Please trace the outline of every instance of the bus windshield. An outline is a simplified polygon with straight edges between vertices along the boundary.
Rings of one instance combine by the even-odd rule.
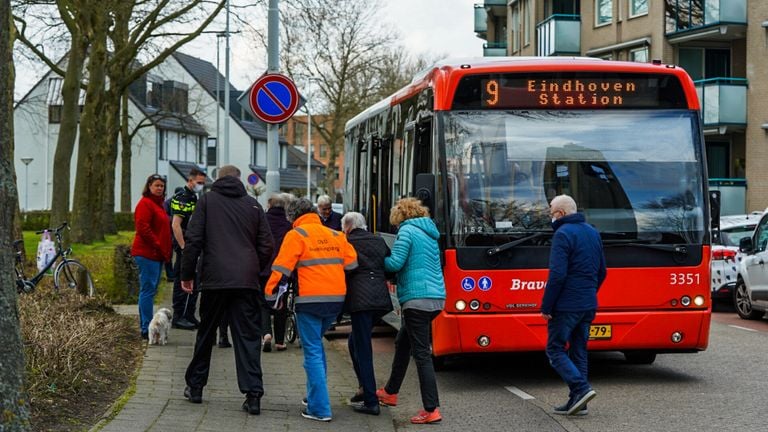
[[[680,244],[701,244],[705,231],[704,223],[702,158],[696,128],[696,112],[687,110],[555,111],[524,110],[484,111],[452,111],[443,113],[450,214],[450,227],[456,246],[491,246],[540,232],[552,231],[547,203],[556,195],[569,194],[576,200],[579,212],[602,233],[604,241]]]

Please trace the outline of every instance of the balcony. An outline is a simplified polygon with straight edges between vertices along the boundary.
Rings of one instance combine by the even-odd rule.
[[[580,55],[580,15],[570,15],[556,14],[551,16],[537,25],[537,56],[576,55]]]
[[[667,13],[667,23],[666,34],[669,42],[673,44],[691,41],[730,41],[746,38],[747,16],[747,0],[674,0]]]
[[[474,32],[482,39],[487,39],[487,21],[488,15],[486,10],[483,4],[474,4]]]
[[[724,134],[730,130],[743,130],[747,125],[747,80],[742,78],[711,78],[694,82],[696,87],[701,106],[704,129],[705,134]]]
[[[483,45],[483,51],[485,57],[490,57],[507,56],[507,42],[490,42]]]

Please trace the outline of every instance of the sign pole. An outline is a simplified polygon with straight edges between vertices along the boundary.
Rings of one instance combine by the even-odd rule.
[[[269,197],[280,191],[280,177],[278,161],[279,153],[278,124],[268,124],[267,137],[267,162],[266,185],[266,196]],[[268,19],[268,73],[279,73],[279,10],[278,6],[279,0],[269,0]]]

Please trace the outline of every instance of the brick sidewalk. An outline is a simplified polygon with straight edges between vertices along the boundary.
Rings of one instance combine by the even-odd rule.
[[[289,345],[286,351],[261,354],[265,392],[262,402],[261,415],[253,416],[240,409],[245,397],[238,390],[234,362],[233,349],[214,346],[209,383],[204,389],[202,405],[189,403],[183,396],[185,386],[184,373],[192,354],[196,332],[172,329],[166,346],[149,345],[146,350],[142,367],[137,380],[135,393],[115,418],[106,423],[102,422],[93,429],[108,432],[143,431],[184,432],[201,431],[243,431],[247,430],[284,431],[328,430],[339,431],[395,431],[391,410],[383,407],[379,416],[358,414],[346,405],[346,400],[356,390],[357,384],[348,354],[340,341],[326,342],[330,394],[334,419],[327,424],[300,417],[301,400],[305,393],[305,375],[302,365],[302,351],[297,344]],[[115,308],[122,313],[136,314],[136,305]]]

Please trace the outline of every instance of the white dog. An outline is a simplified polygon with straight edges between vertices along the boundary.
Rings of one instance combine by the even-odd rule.
[[[172,312],[166,308],[160,308],[154,316],[149,325],[149,343],[156,345],[166,345],[168,337],[168,333],[171,327]]]

